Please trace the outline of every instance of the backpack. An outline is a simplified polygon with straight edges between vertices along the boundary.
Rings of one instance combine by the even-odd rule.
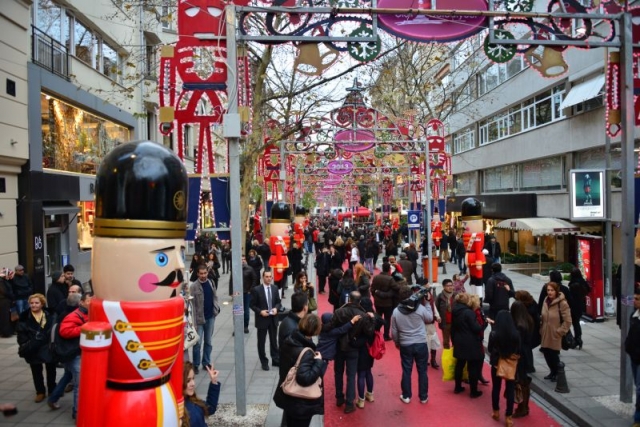
[[[51,338],[49,346],[51,354],[57,362],[65,363],[71,361],[80,354],[80,337],[67,339],[60,336],[59,329],[61,321],[54,324],[51,330]],[[82,316],[76,312],[73,313],[82,319]]]
[[[382,331],[376,330],[374,335],[373,340],[371,344],[367,344],[369,353],[370,356],[376,360],[380,360],[386,352],[386,343],[385,343]]]

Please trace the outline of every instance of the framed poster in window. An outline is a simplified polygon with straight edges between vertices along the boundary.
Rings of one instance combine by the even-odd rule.
[[[585,220],[605,220],[605,193],[604,189],[605,181],[605,169],[580,169],[580,170],[570,170],[570,189],[571,219],[576,221]]]

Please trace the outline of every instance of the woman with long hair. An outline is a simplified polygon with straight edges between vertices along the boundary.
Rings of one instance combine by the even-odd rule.
[[[499,406],[501,388],[503,379],[497,375],[497,368],[500,358],[508,359],[512,354],[519,354],[520,350],[520,335],[508,310],[502,310],[497,313],[489,338],[488,347],[490,357],[492,384],[492,418],[497,421],[500,419]],[[505,415],[505,426],[510,427],[514,424],[512,418],[513,412],[514,400],[515,380],[509,380],[505,379],[505,392],[507,405]]]
[[[553,382],[557,381],[557,374],[560,361],[560,351],[562,347],[562,338],[569,330],[572,324],[572,320],[570,308],[564,296],[560,291],[559,284],[550,281],[547,285],[547,296],[544,302],[541,317],[541,349],[547,364],[550,369],[550,373],[543,378]]]
[[[374,312],[373,308],[373,304],[371,300],[371,294],[370,290],[371,280],[371,276],[368,271],[363,264],[357,262],[354,267],[355,281],[356,286],[361,295],[361,304],[365,311],[370,312]]]
[[[540,345],[540,314],[537,303],[529,292],[525,290],[520,290],[515,292],[515,300],[523,303],[526,308],[528,313],[533,321],[533,326],[531,343],[530,348],[532,350]],[[530,364],[526,366],[527,370],[527,373],[534,373],[535,369],[533,359],[533,354],[531,351],[531,359],[529,360]]]
[[[315,314],[311,313],[304,316],[300,321],[297,328],[285,340],[280,349],[279,386],[283,383],[289,371],[295,364],[301,352],[308,348],[313,351],[306,351],[302,357],[296,373],[296,382],[302,386],[310,386],[323,376],[324,364],[321,354],[316,351],[316,345],[312,338],[320,333],[322,326],[320,318]],[[313,416],[324,414],[324,393],[318,399],[305,399],[291,396],[284,393],[282,387],[277,387],[273,399],[276,405],[283,410],[287,426],[308,427]]]
[[[185,410],[182,420],[182,427],[206,427],[206,417],[215,413],[217,409],[221,386],[218,380],[219,372],[214,369],[213,364],[206,367],[208,373],[211,381],[209,385],[207,394],[206,401],[199,399],[196,394],[195,373],[193,364],[185,360],[183,371],[183,393]]]
[[[315,289],[313,284],[309,283],[306,271],[300,271],[295,279],[294,288],[294,292],[301,292],[306,294],[309,299],[315,297]],[[309,310],[310,312],[313,310]]]
[[[208,256],[206,264],[208,271],[208,278],[213,282],[216,289],[218,288],[218,280],[220,276],[219,269],[221,265],[218,256],[215,252],[211,252]]]
[[[528,402],[529,404],[531,378],[528,375],[528,367],[533,365],[533,354],[531,345],[533,337],[534,326],[534,322],[527,309],[524,303],[517,300],[510,306],[511,316],[518,332],[520,336],[520,359],[518,360],[516,382],[520,387],[522,391],[522,400],[513,414],[513,418],[520,418],[528,415],[529,411]]]
[[[20,314],[17,327],[17,339],[19,346],[18,354],[30,365],[33,381],[36,391],[35,403],[41,402],[46,398],[47,389],[50,395],[56,387],[56,364],[49,349],[49,339],[54,322],[54,316],[46,308],[46,299],[43,294],[35,293],[28,298],[29,309]],[[43,374],[43,364],[46,370],[46,389]]]
[[[351,269],[347,269],[344,274],[338,285],[338,292],[339,298],[338,307],[340,307],[346,303],[347,301],[348,294],[353,291],[357,290],[357,287],[353,277],[353,273]]]

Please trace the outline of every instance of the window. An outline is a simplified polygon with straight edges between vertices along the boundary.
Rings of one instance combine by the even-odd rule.
[[[477,175],[475,172],[467,173],[456,175],[454,179],[454,184],[457,195],[464,194],[476,194]]]
[[[467,128],[467,129],[456,133],[453,135],[454,149],[454,154],[458,154],[475,148],[475,130],[472,128]]]
[[[51,0],[38,0],[34,9],[35,16],[34,19],[35,25],[38,29],[57,41],[63,44],[67,43],[69,38],[69,20],[63,9]]]
[[[94,67],[98,64],[94,60],[94,53],[97,54],[95,46],[96,46],[96,40],[92,32],[87,27],[77,20],[74,21],[74,39],[75,47],[73,52],[77,58],[84,62],[89,66]]]
[[[115,81],[119,81],[122,74],[122,63],[121,58],[117,51],[107,43],[103,41],[102,46],[102,71],[106,76]]]
[[[174,24],[175,18],[173,14],[175,10],[176,4],[175,6],[176,0],[162,0],[161,18],[162,26],[163,30],[170,30],[170,31],[174,30]]]
[[[157,51],[157,46],[153,45],[146,45],[145,58],[145,78],[147,78],[155,80],[156,78],[158,66]]]
[[[45,94],[41,94],[41,106],[43,149],[42,167],[71,172],[77,172],[95,174],[99,163],[110,150],[117,146],[130,140],[130,129],[98,116],[92,114]]]
[[[520,176],[520,190],[558,190],[563,188],[563,181],[564,173],[562,157],[552,157],[554,158],[539,159],[524,163],[519,166],[521,171]]]
[[[516,55],[516,57],[506,64],[494,63],[485,70],[477,74],[478,96],[480,96],[492,90],[513,77],[523,70],[523,60],[520,55]]]
[[[513,165],[507,165],[485,170],[483,173],[483,192],[505,192],[514,191],[516,188],[516,182],[517,168]]]

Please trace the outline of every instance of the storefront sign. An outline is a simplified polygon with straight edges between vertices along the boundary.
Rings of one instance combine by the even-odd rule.
[[[570,170],[570,177],[571,220],[601,220],[605,219],[605,195],[604,191],[605,177],[605,171],[602,169],[594,169],[592,170]]]

